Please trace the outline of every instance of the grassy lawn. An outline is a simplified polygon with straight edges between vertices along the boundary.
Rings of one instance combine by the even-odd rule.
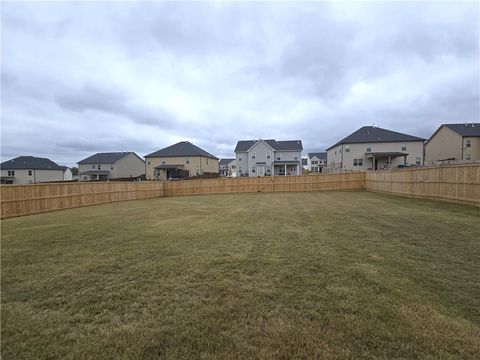
[[[243,358],[247,359],[336,358],[479,358],[480,347],[480,208],[361,192],[222,195],[167,198],[95,206],[12,219],[2,221],[1,238],[2,281],[1,348],[3,359],[72,359]]]

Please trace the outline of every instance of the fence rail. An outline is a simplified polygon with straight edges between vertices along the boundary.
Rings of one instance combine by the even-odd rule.
[[[1,218],[6,218],[39,213],[55,210],[122,201],[172,196],[231,193],[324,191],[333,190],[365,190],[408,196],[443,200],[457,202],[480,204],[480,165],[460,165],[372,172],[353,172],[334,174],[323,174],[312,176],[285,176],[249,178],[223,178],[166,182],[136,182],[66,183],[23,185],[10,185],[0,186]]]

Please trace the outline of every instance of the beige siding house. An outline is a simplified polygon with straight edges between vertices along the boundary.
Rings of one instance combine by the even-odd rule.
[[[145,173],[145,163],[135,152],[107,152],[105,153],[97,153],[85,159],[78,162],[79,181],[99,180],[135,178],[142,177]]]
[[[425,159],[427,166],[446,161],[480,161],[480,123],[462,123],[460,124],[442,124],[426,142],[425,151]]]
[[[414,136],[372,126],[364,126],[327,149],[327,168],[350,170],[369,170],[390,169],[404,166],[415,165],[423,165],[424,159],[424,143],[425,139]]]
[[[30,156],[21,156],[14,159],[6,161],[0,165],[1,171],[1,184],[29,184],[33,183],[63,181],[64,179],[64,168],[55,163],[49,159]]]
[[[146,176],[147,180],[166,180],[176,178],[190,177],[200,175],[207,173],[219,173],[219,159],[213,155],[202,149],[187,141],[183,141],[157,151],[145,156],[146,164]]]

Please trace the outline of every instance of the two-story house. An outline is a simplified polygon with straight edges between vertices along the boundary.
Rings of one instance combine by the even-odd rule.
[[[236,159],[234,158],[224,158],[219,160],[219,175],[222,177],[235,177],[236,175]]]
[[[364,126],[338,142],[327,149],[327,166],[330,168],[335,168],[351,170],[368,170],[389,169],[401,166],[414,165],[423,165],[424,153],[424,143],[425,139],[418,137],[372,126]]]
[[[289,175],[298,175],[302,174],[302,164],[301,153],[303,149],[301,140],[277,141],[272,139],[266,140],[258,139],[260,140],[246,140],[238,141],[235,150],[236,156],[237,174],[240,176],[258,176]]]
[[[42,158],[30,156],[22,156],[6,161],[0,164],[1,172],[1,184],[24,184],[45,182],[64,181],[64,168],[47,158]]]
[[[219,159],[201,148],[187,141],[182,141],[152,153],[145,156],[146,162],[146,176],[147,180],[166,180],[176,178],[190,177],[200,175],[207,173],[218,173],[219,169]]]
[[[442,124],[427,141],[425,147],[425,158],[426,164],[430,165],[444,161],[480,161],[480,123],[461,123],[459,124]]]
[[[103,153],[97,153],[89,157],[78,162],[78,172],[80,181],[97,180],[104,180],[120,178],[136,178],[145,174],[145,162],[135,152],[105,152]]]
[[[327,164],[327,153],[325,152],[317,152],[313,153],[308,153],[307,162],[307,166],[309,171],[316,172],[322,172],[322,168],[326,166]]]

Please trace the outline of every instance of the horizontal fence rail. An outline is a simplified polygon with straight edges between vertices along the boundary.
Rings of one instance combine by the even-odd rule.
[[[480,206],[480,165],[462,165],[369,172],[350,172],[346,173],[292,176],[224,178],[161,182],[156,181],[136,182],[98,182],[56,183],[25,185],[5,185],[0,187],[1,218],[6,218],[58,210],[99,204],[141,199],[204,194],[231,194],[235,193],[324,191],[335,190],[366,190],[407,196],[476,204]]]
[[[480,204],[480,165],[457,165],[455,166],[442,166],[399,170],[370,172],[366,173],[366,189],[370,191],[388,193],[399,195],[421,198],[463,203]]]

